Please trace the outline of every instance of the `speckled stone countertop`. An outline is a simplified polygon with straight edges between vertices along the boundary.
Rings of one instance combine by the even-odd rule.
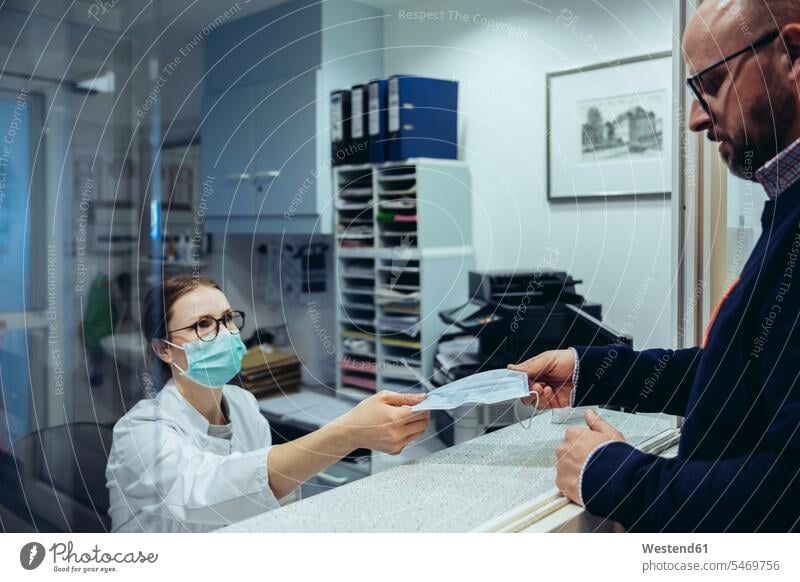
[[[332,490],[228,526],[216,531],[239,533],[272,532],[466,532],[535,497],[555,489],[555,448],[562,439],[566,426],[552,424],[550,412],[535,417],[529,430],[517,424],[433,454],[420,460],[373,475]],[[635,415],[603,410],[601,414],[624,433],[627,441],[635,445],[669,428],[669,421],[660,417]]]

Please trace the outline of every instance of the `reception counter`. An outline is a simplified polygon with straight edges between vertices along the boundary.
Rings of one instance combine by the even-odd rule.
[[[456,532],[479,531],[549,531],[573,527],[578,523],[594,524],[586,527],[598,528],[583,509],[561,496],[555,487],[555,448],[562,439],[567,425],[552,424],[550,412],[535,417],[529,429],[517,424],[438,452],[417,461],[378,473],[338,488],[222,528],[219,532]],[[672,447],[677,441],[677,433],[666,418],[631,414],[602,410],[600,414],[622,431],[627,441],[648,452],[659,453]]]

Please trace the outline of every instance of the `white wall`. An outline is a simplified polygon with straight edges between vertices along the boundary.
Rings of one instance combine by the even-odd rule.
[[[247,340],[257,328],[268,328],[286,324],[290,349],[294,350],[302,362],[303,382],[308,385],[335,385],[335,359],[333,353],[336,331],[333,256],[329,250],[326,263],[329,283],[325,292],[309,294],[300,292],[293,302],[285,291],[280,293],[280,301],[268,302],[263,295],[262,263],[257,252],[258,247],[262,244],[282,246],[289,244],[302,245],[321,241],[332,247],[333,237],[300,235],[292,236],[272,235],[246,236],[240,235],[223,237],[215,233],[213,241],[213,252],[208,258],[209,264],[204,273],[220,284],[234,309],[243,309],[246,313],[246,324],[242,335]],[[283,263],[279,268],[281,272],[281,283],[287,284],[289,268]]]
[[[670,202],[666,199],[615,200],[548,203],[546,198],[545,113],[545,73],[621,58],[672,49],[672,6],[669,0],[634,2],[627,0],[539,0],[535,3],[513,0],[447,2],[442,0],[427,0],[413,3],[380,2],[386,9],[384,74],[406,73],[456,79],[460,82],[461,144],[472,171],[474,194],[474,241],[478,268],[525,268],[554,265],[585,281],[579,292],[603,304],[606,322],[634,335],[636,347],[667,346],[670,341],[669,302],[673,271],[670,262]],[[400,10],[444,11],[443,20],[421,21],[405,17]],[[481,17],[508,24],[505,29],[492,29]],[[454,18],[452,9],[467,15],[468,23]]]

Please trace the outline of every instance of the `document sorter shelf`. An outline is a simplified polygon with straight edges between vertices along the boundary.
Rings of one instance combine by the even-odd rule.
[[[334,168],[337,302],[337,392],[341,395],[358,399],[382,389],[404,392],[422,392],[418,376],[428,379],[432,374],[436,343],[441,334],[450,331],[437,315],[439,311],[458,305],[467,291],[467,275],[473,265],[470,180],[467,165],[457,160],[413,159],[400,162],[338,166]]]

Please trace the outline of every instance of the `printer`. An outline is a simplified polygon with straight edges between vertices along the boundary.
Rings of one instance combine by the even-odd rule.
[[[473,271],[469,273],[469,300],[461,306],[439,312],[439,318],[449,326],[448,333],[441,338],[438,345],[431,382],[436,387],[481,371],[504,367],[510,363],[519,362],[547,350],[565,348],[571,345],[605,345],[617,343],[632,345],[632,337],[618,333],[603,323],[601,305],[587,300],[575,291],[575,286],[582,283],[563,271],[538,269],[527,271]],[[432,417],[440,437],[449,446],[494,429],[510,425],[517,421],[513,403],[464,407],[451,411],[437,411]]]

